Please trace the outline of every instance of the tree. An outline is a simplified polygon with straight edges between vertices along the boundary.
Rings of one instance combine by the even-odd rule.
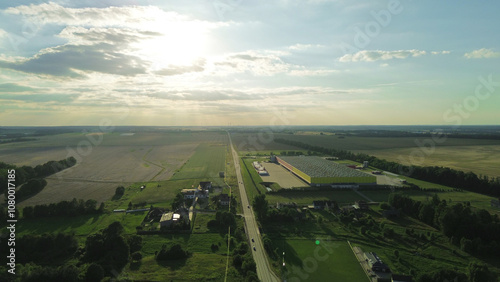
[[[264,198],[266,198],[265,194],[261,194],[256,196],[255,195],[252,205],[254,210],[257,214],[259,221],[263,221],[267,216],[268,210],[268,201]]]
[[[172,203],[172,210],[176,210],[184,205],[184,197],[182,193],[178,193],[174,199]]]
[[[419,214],[419,219],[423,221],[425,223],[429,225],[433,225],[434,220],[435,210],[434,206],[430,204],[423,204],[425,205],[421,206]]]
[[[167,250],[166,246],[162,246],[162,248],[156,257],[156,260],[170,260],[183,259],[188,257],[189,256],[189,252],[182,249],[181,245],[177,244],[176,244],[171,247],[171,248]]]
[[[131,256],[132,260],[135,261],[140,261],[142,259],[142,255],[141,252],[137,251],[138,252],[134,252]]]
[[[104,271],[102,267],[99,264],[93,263],[87,268],[87,270],[85,274],[85,281],[90,282],[97,281],[101,281],[104,277]]]
[[[139,251],[142,249],[142,237],[138,235],[134,235],[130,237],[129,236],[128,244],[129,242],[130,252],[133,253]]]
[[[468,267],[468,274],[470,282],[485,282],[496,281],[496,280],[493,276],[493,275],[489,270],[487,266],[483,264],[479,264],[474,262],[471,262]]]
[[[118,198],[119,198],[124,195],[125,189],[125,187],[121,186],[120,186],[116,188],[115,193],[115,197]]]

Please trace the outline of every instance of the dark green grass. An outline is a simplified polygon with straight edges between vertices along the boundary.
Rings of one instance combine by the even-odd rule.
[[[279,254],[285,252],[286,274],[284,275],[286,279],[291,281],[298,278],[307,281],[342,281],[351,282],[369,281],[348,244],[344,241],[329,241],[318,238],[319,244],[317,245],[315,239],[305,240],[299,240],[293,239],[281,240],[277,239],[273,240],[273,245],[278,246]]]
[[[69,233],[73,232],[78,236],[85,236],[96,232],[107,227],[111,223],[118,221],[123,225],[125,234],[134,234],[136,231],[135,227],[140,225],[146,214],[146,212],[139,212],[137,213],[108,213],[97,215],[87,215],[71,217],[58,217],[34,219],[23,219],[18,221],[17,235],[22,236],[28,234],[57,233]]]

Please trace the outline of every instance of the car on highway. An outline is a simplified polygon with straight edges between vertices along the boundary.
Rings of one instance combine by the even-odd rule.
[[[256,251],[256,249],[257,248],[253,247],[253,250]]]
[[[253,242],[255,242],[253,238],[250,240]]]
[[[248,208],[250,208],[249,204],[247,207]]]

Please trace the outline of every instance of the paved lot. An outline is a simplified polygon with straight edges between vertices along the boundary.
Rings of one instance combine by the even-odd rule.
[[[263,163],[264,166],[269,173],[269,176],[261,176],[262,180],[266,182],[275,182],[279,184],[282,188],[301,187],[308,186],[308,184],[283,167],[281,165],[273,163]]]

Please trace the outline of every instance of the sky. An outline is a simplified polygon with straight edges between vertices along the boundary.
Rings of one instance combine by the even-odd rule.
[[[0,126],[131,125],[182,126],[258,125],[269,126],[308,125],[498,125],[500,114],[500,40],[498,36],[500,1],[371,0],[367,1],[327,0],[266,0],[100,1],[0,1]]]

